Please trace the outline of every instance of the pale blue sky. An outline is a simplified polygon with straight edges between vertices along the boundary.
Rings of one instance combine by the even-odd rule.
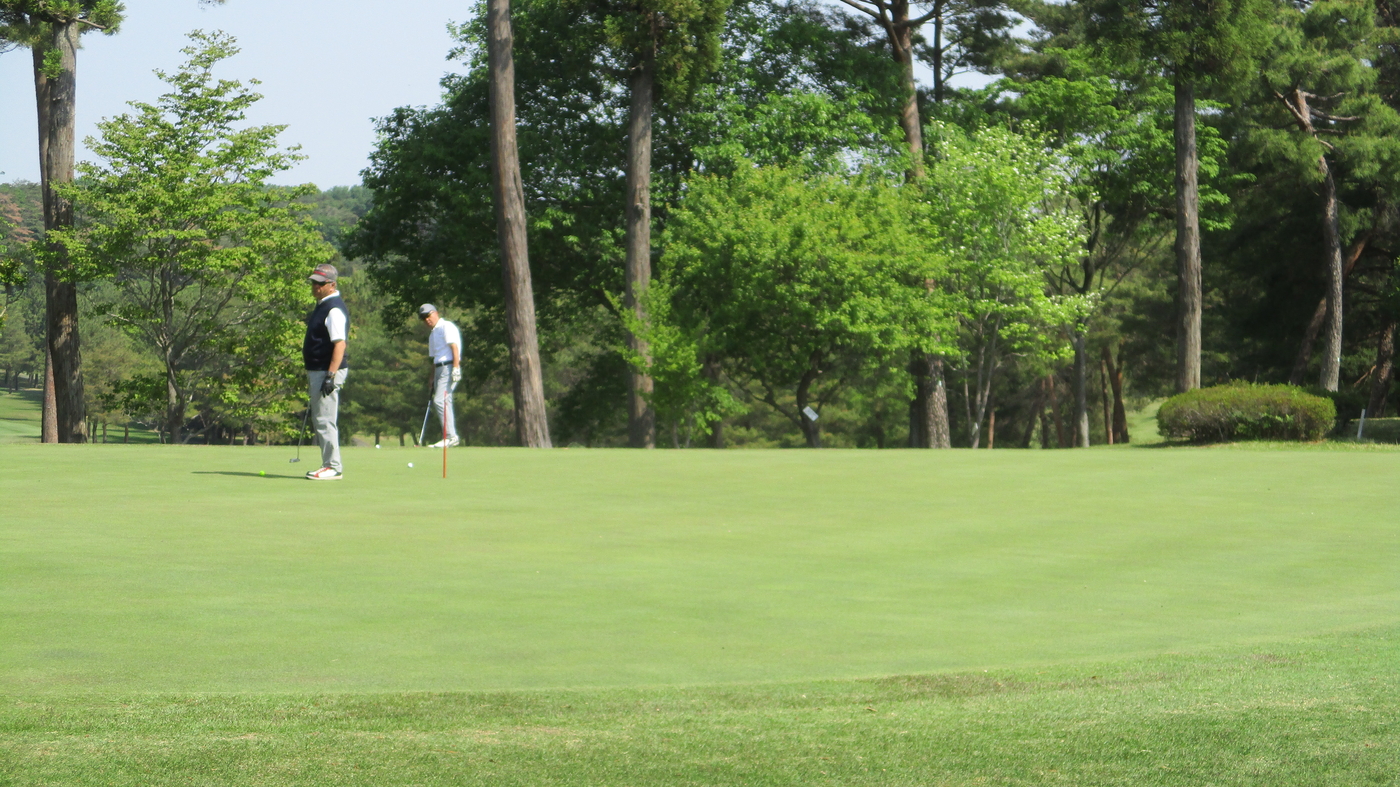
[[[313,182],[324,188],[357,183],[374,140],[372,120],[399,106],[433,104],[440,98],[439,79],[456,65],[444,60],[452,42],[446,33],[446,22],[470,17],[471,0],[228,0],[225,5],[201,9],[196,0],[126,0],[127,16],[120,32],[113,36],[85,34],[78,61],[78,138],[96,134],[96,121],[126,111],[127,100],[153,101],[164,88],[151,69],[173,70],[180,64],[187,31],[221,29],[236,36],[243,53],[224,63],[220,76],[244,80],[258,78],[264,99],[250,112],[249,122],[287,124],[282,142],[300,145],[308,159],[278,179],[282,184]],[[20,49],[0,56],[0,182],[38,179],[37,133],[30,52]],[[90,157],[85,148],[79,147],[79,159]]]
[[[452,43],[446,31],[447,22],[467,20],[475,4],[470,0],[229,0],[225,5],[201,8],[197,0],[126,0],[128,11],[120,33],[113,36],[85,34],[78,62],[78,140],[96,133],[96,121],[126,111],[127,100],[154,101],[164,88],[152,69],[174,70],[182,60],[186,33],[193,29],[222,30],[236,36],[243,53],[223,64],[220,76],[243,80],[258,78],[264,99],[250,113],[249,122],[286,124],[283,144],[300,144],[307,159],[276,180],[283,184],[311,182],[323,187],[357,184],[374,142],[373,121],[399,106],[435,104],[440,97],[439,79],[458,65],[445,60]],[[37,136],[30,52],[22,49],[0,55],[0,182],[38,179]],[[91,157],[80,143],[78,159]]]

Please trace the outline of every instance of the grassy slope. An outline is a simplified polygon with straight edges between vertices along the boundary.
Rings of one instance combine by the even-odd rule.
[[[0,443],[15,442],[38,442],[40,438],[40,392],[36,390],[26,390],[18,392],[0,391]]]
[[[0,447],[0,498],[10,502],[0,533],[0,691],[324,691],[463,690],[800,680],[1023,666],[1269,640],[1395,620],[1400,606],[1400,537],[1392,523],[1397,453],[1191,450],[1012,452],[684,452],[457,450],[446,482],[431,451],[347,450],[347,481],[314,485],[296,477],[309,463],[287,466],[288,448],[17,446]]]
[[[1284,644],[1065,667],[857,680],[699,688],[531,692],[290,695],[57,696],[0,699],[0,784],[111,787],[177,785],[737,785],[830,786],[1034,785],[1255,785],[1311,787],[1400,784],[1400,695],[1393,669],[1400,657],[1400,629],[1391,628]]]
[[[288,449],[0,446],[0,784],[676,784],[1339,785],[1400,783],[1400,690],[1393,673],[1400,656],[1400,539],[1391,523],[1396,452],[1175,449],[1074,452],[683,452],[456,450],[445,483],[431,451],[347,450],[348,480],[319,486],[294,478]]]

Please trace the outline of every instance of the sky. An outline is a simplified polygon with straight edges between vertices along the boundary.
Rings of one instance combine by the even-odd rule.
[[[448,21],[466,21],[475,3],[467,0],[229,0],[222,6],[203,7],[197,0],[127,0],[127,13],[119,33],[108,37],[95,32],[83,36],[77,64],[79,161],[92,157],[80,140],[96,134],[97,121],[127,111],[127,101],[154,102],[165,89],[152,69],[177,70],[191,29],[222,30],[235,36],[243,52],[221,65],[218,76],[240,80],[259,79],[262,99],[248,114],[249,124],[286,124],[283,145],[299,144],[306,159],[274,180],[285,185],[311,182],[322,188],[358,184],[374,142],[373,120],[399,107],[437,104],[443,75],[460,68],[445,58],[453,43],[446,30]],[[37,132],[30,52],[20,49],[0,55],[0,182],[38,181]]]

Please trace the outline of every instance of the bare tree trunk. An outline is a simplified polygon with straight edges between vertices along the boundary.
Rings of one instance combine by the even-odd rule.
[[[1328,312],[1328,298],[1325,294],[1319,301],[1307,326],[1292,368],[1288,384],[1301,385],[1306,374],[1308,362],[1311,358],[1313,345],[1321,330]],[[1350,275],[1373,235],[1375,230],[1372,228],[1353,244],[1347,252],[1343,274],[1344,279]]]
[[[177,444],[181,440],[183,428],[184,412],[184,399],[177,385],[175,371],[167,364],[167,395],[166,428],[170,436],[170,444]]]
[[[1050,420],[1054,410],[1042,405],[1040,416],[1041,432],[1041,449],[1049,449],[1052,430]],[[1042,389],[1047,401],[1053,406],[1054,399],[1053,376],[1047,375],[1042,381]]]
[[[36,101],[44,103],[39,112],[42,165],[41,170],[43,203],[46,232],[73,225],[73,205],[53,192],[53,185],[73,182],[75,156],[76,52],[78,47],[79,23],[52,25],[46,45],[33,47],[36,73]],[[87,442],[87,428],[83,386],[76,285],[61,278],[67,272],[66,253],[59,245],[49,245],[48,250],[55,257],[46,274],[46,311],[47,335],[54,385],[54,407],[58,442]],[[46,51],[58,52],[61,71],[55,79],[43,75],[43,61]]]
[[[1025,433],[1022,435],[1021,448],[1026,449],[1030,448],[1033,438],[1037,421],[1041,419],[1044,407],[1045,395],[1044,380],[1038,380],[1036,384],[1036,392],[1029,411]]]
[[[1108,392],[1108,378],[1109,374],[1107,361],[1100,358],[1100,392],[1106,443],[1112,446],[1115,442],[1111,416],[1111,404]],[[1104,350],[1108,350],[1105,345]]]
[[[1109,371],[1109,381],[1113,394],[1113,442],[1117,444],[1125,444],[1130,442],[1126,421],[1126,411],[1123,398],[1123,367],[1121,347],[1117,363],[1106,345],[1102,350],[1103,359]]]
[[[58,425],[54,394],[54,379],[50,348],[46,339],[43,385],[43,405],[41,425],[41,443],[58,443]]]
[[[1186,76],[1178,75],[1175,80],[1174,143],[1175,147],[1176,233],[1175,249],[1178,267],[1177,372],[1177,392],[1199,388],[1201,377],[1202,285],[1199,226],[1198,159],[1194,121],[1195,117],[1194,86]]]
[[[522,179],[517,148],[514,86],[513,41],[509,0],[488,0],[490,94],[492,137],[492,182],[502,266],[507,331],[510,348],[517,439],[522,447],[551,448],[542,379],[528,249]]]
[[[994,448],[996,421],[996,414],[994,401],[989,401],[988,406],[988,414],[987,449],[990,450]]]
[[[930,392],[926,405],[926,419],[928,447],[938,449],[951,449],[951,435],[944,370],[944,359],[940,356],[928,355]]]
[[[910,167],[908,175],[912,181],[923,178],[925,171],[923,160],[922,130],[918,104],[917,91],[913,68],[913,27],[895,28],[889,36],[894,59],[901,66],[903,81],[904,99],[900,117],[900,124],[903,131],[910,156]]]
[[[1087,398],[1087,359],[1086,336],[1078,328],[1071,338],[1075,353],[1074,364],[1074,392],[1075,400],[1074,423],[1074,443],[1076,447],[1090,447],[1090,428]]]
[[[1394,342],[1397,325],[1396,319],[1392,317],[1385,322],[1379,337],[1375,367],[1373,371],[1370,396],[1367,411],[1368,417],[1377,418],[1383,417],[1386,399],[1388,395],[1393,374]]]
[[[628,130],[626,197],[626,288],[624,306],[632,311],[640,321],[646,319],[641,297],[649,284],[651,273],[651,214],[650,197],[654,71],[654,61],[647,57],[633,70],[630,80],[630,112]],[[655,444],[655,413],[648,400],[655,384],[650,376],[634,370],[629,373],[629,445],[636,448],[653,448]],[[629,346],[640,358],[649,359],[649,347],[643,339],[629,332]]]
[[[1320,376],[1320,385],[1327,391],[1338,391],[1342,345],[1343,311],[1343,270],[1336,186],[1334,178],[1325,156],[1320,156],[1318,166],[1324,177],[1324,215],[1325,261],[1328,287],[1326,295],[1327,317],[1323,326],[1323,341]]]
[[[1056,375],[1052,374],[1047,377],[1049,388],[1050,408],[1054,424],[1057,448],[1066,448],[1069,444],[1066,434],[1060,404],[1060,400],[1056,384]]]

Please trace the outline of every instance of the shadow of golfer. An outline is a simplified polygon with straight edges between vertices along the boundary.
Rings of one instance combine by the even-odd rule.
[[[192,471],[192,474],[218,475],[273,479],[304,479],[305,475],[291,475],[271,473],[262,474],[249,472],[223,471]]]

